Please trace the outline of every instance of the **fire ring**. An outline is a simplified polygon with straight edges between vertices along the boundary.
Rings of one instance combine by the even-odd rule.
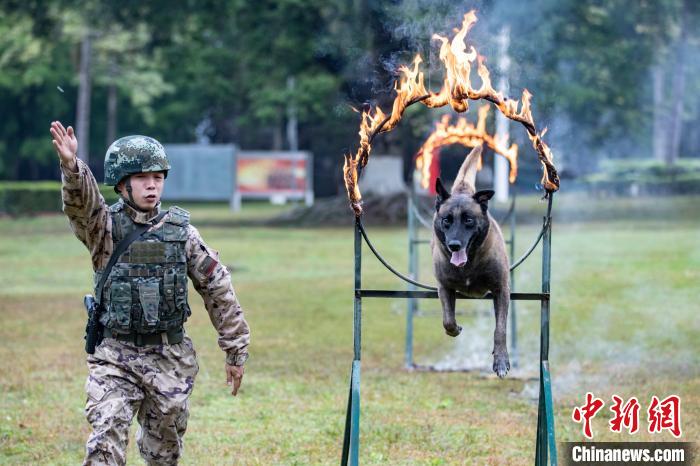
[[[514,183],[517,177],[518,169],[517,159],[518,155],[518,146],[514,142],[508,147],[508,135],[503,138],[489,134],[486,129],[486,119],[490,109],[490,105],[482,105],[478,111],[478,120],[475,126],[464,117],[460,117],[455,124],[450,124],[450,115],[445,115],[436,124],[435,128],[422,145],[415,158],[415,167],[420,173],[420,184],[423,189],[429,190],[434,185],[437,172],[435,168],[438,158],[440,148],[452,144],[460,144],[466,147],[473,147],[484,144],[508,161],[510,169],[509,176],[509,183]],[[481,170],[481,158],[477,169]]]
[[[461,29],[455,34],[451,41],[444,37],[436,34],[432,38],[441,42],[439,57],[444,66],[445,77],[441,90],[437,93],[427,90],[424,83],[424,75],[420,68],[422,60],[419,54],[414,59],[412,68],[405,66],[399,68],[401,76],[395,84],[396,95],[390,114],[385,114],[380,107],[370,108],[362,113],[360,128],[360,144],[354,156],[346,153],[343,170],[345,184],[351,207],[358,218],[362,215],[362,199],[358,184],[359,176],[369,160],[372,142],[378,134],[390,131],[395,128],[401,119],[406,108],[419,102],[431,108],[438,108],[449,104],[457,113],[462,113],[469,109],[469,100],[486,100],[494,104],[504,116],[523,125],[543,167],[541,183],[545,191],[546,199],[559,189],[560,182],[551,150],[543,140],[547,130],[538,131],[533,119],[530,107],[531,95],[528,89],[524,89],[520,100],[506,97],[492,87],[489,71],[485,64],[485,58],[478,53],[472,45],[468,51],[465,41],[467,33],[478,19],[473,9],[464,16]],[[476,60],[477,72],[482,85],[476,90],[471,83],[471,68]]]

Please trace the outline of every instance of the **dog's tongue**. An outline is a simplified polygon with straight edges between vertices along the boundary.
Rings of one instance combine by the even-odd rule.
[[[458,267],[462,266],[467,263],[468,258],[467,260],[466,248],[463,248],[458,251],[454,252],[452,252],[451,259],[450,263]]]

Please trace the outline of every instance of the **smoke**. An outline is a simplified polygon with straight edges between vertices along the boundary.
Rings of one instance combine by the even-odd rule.
[[[629,340],[611,340],[604,331],[614,311],[606,306],[599,306],[579,327],[585,329],[585,337],[575,336],[581,331],[568,334],[564,339],[553,330],[550,340],[550,367],[552,378],[552,389],[556,398],[580,395],[584,391],[603,392],[618,388],[621,380],[632,380],[636,377],[659,376],[659,368],[664,367],[665,373],[682,373],[689,378],[698,372],[692,345],[678,350],[671,357],[659,353],[652,342],[660,335],[675,331],[676,322],[657,319],[644,328],[637,329]],[[428,355],[416,355],[417,363],[430,366],[440,371],[469,371],[491,376],[494,318],[490,303],[481,303],[477,312],[469,312],[458,317],[458,322],[463,328],[462,333],[452,341],[447,348]],[[519,395],[527,399],[537,399],[539,391],[539,310],[537,305],[523,306],[520,301],[518,312],[519,329],[518,333],[517,368],[513,365],[516,355],[508,341],[512,368],[507,377],[526,381]],[[558,295],[565,294],[566,290],[558,289]],[[562,310],[560,305],[553,313]],[[465,305],[474,308],[471,302]],[[434,324],[439,325],[437,317]]]
[[[490,318],[482,313],[461,316],[460,319],[463,330],[461,334],[455,338],[453,347],[442,357],[431,365],[438,370],[465,370],[481,372],[491,372],[492,359],[491,354],[493,343],[492,335],[493,331],[493,317]]]
[[[559,45],[554,34],[556,18],[564,18],[564,12],[556,12],[555,2],[536,2],[545,8],[536,15],[522,13],[522,7],[533,7],[529,2],[496,1],[485,6],[480,2],[455,2],[410,0],[388,8],[386,28],[410,49],[410,53],[389,55],[382,62],[383,69],[394,70],[400,64],[408,64],[415,53],[423,55],[427,83],[432,76],[432,90],[442,78],[436,43],[428,39],[435,33],[449,36],[467,10],[476,8],[479,20],[468,35],[468,44],[474,44],[479,52],[488,57],[493,81],[497,79],[495,37],[503,24],[511,24],[511,70],[509,74],[511,96],[517,98],[524,87],[533,91],[533,112],[538,128],[549,127],[545,139],[551,147],[559,170],[582,174],[595,170],[597,160],[615,157],[649,157],[651,116],[647,113],[650,90],[648,70],[636,63],[640,71],[622,86],[636,91],[623,96],[616,96],[620,78],[602,57],[589,58],[592,52],[587,43],[566,45],[573,56],[551,56]],[[552,328],[550,354],[552,381],[555,398],[579,396],[586,391],[604,392],[650,378],[694,377],[699,371],[696,354],[697,344],[692,343],[689,329],[696,328],[694,314],[668,302],[676,291],[672,289],[661,291],[652,277],[633,284],[619,278],[620,285],[608,291],[586,290],[585,305],[581,316],[564,315],[572,311],[571,300],[580,302],[582,269],[586,275],[623,266],[612,258],[619,254],[618,250],[602,247],[606,237],[600,237],[594,246],[578,243],[577,249],[590,249],[586,254],[559,250],[555,268],[556,280],[552,287],[557,296],[552,305]],[[469,370],[491,375],[494,318],[492,308],[488,304],[476,313],[457,317],[464,330],[461,335],[430,354],[416,355],[417,362],[441,370]],[[526,380],[520,396],[536,400],[539,390],[539,305],[519,302],[518,307],[518,366],[508,376]],[[511,134],[523,149],[520,160],[523,165],[539,166],[525,133],[519,126],[511,126]],[[518,292],[539,287],[539,271],[526,265],[518,274]],[[694,79],[688,86],[694,120],[700,115],[700,80]],[[700,56],[697,48],[688,52],[688,66],[698,67]],[[567,210],[567,198],[563,197],[557,205],[557,211]],[[459,303],[462,308],[474,309],[477,303]],[[633,41],[633,34],[620,32],[618,36]],[[628,296],[612,299],[622,289]],[[572,233],[575,227],[567,226],[567,232]],[[697,143],[689,148],[697,153]],[[659,289],[658,296],[648,289]],[[561,319],[570,325],[561,327]],[[631,316],[620,315],[632,310]],[[580,197],[570,201],[580,203]]]
[[[641,234],[642,244],[621,244],[619,238],[605,245],[605,236],[595,228],[587,229],[588,238],[580,232],[582,225],[556,227],[552,290],[550,348],[549,360],[554,394],[557,399],[580,395],[586,391],[607,392],[653,379],[681,380],[696,377],[700,369],[697,363],[697,328],[694,309],[688,307],[693,291],[689,288],[677,289],[672,279],[652,279],[655,272],[627,274],[624,267],[637,268],[636,262],[645,263],[644,255],[657,256],[669,250],[667,236],[654,240],[655,235]],[[417,362],[443,370],[470,370],[493,376],[491,369],[494,322],[492,303],[488,302],[458,301],[458,322],[464,329],[456,339],[445,338],[445,344],[429,353],[416,355]],[[528,400],[538,396],[540,319],[539,303],[517,301],[518,341],[517,358],[519,365],[511,370],[508,377],[526,381],[520,395]],[[537,254],[526,261],[518,271],[516,282],[516,291],[536,291],[539,287],[539,263]],[[421,307],[435,312],[430,325],[440,325],[438,302],[420,301]],[[605,280],[596,281],[595,290],[586,288],[590,274],[605,271]],[[512,364],[516,355],[510,340],[510,315],[509,320],[509,348]],[[525,248],[529,237],[521,236],[519,248]],[[661,265],[661,271],[669,271],[673,266]],[[572,244],[572,233],[578,239]],[[693,276],[689,269],[686,276]]]
[[[545,139],[552,149],[556,163],[565,178],[586,175],[598,169],[599,161],[611,158],[649,158],[652,153],[652,123],[655,113],[662,114],[664,109],[653,103],[649,65],[675,55],[674,44],[668,39],[658,48],[648,46],[654,34],[643,29],[645,15],[655,11],[653,6],[636,6],[630,10],[618,4],[599,6],[544,0],[521,2],[510,0],[479,1],[421,0],[373,3],[372,16],[379,26],[372,49],[359,58],[359,69],[364,70],[353,96],[385,107],[391,100],[399,66],[409,65],[416,54],[422,55],[427,88],[438,91],[444,75],[439,57],[439,42],[432,39],[434,33],[449,37],[460,25],[464,14],[475,8],[479,19],[467,36],[467,45],[473,45],[487,60],[493,83],[499,80],[497,36],[504,26],[509,26],[511,37],[508,52],[511,64],[508,76],[510,97],[519,99],[524,87],[533,93],[533,115],[538,128],[549,128]],[[687,82],[681,147],[683,156],[696,156],[700,140],[700,125],[694,124],[700,115],[699,80],[693,78],[700,62],[700,48],[695,40],[686,45],[685,64]],[[511,121],[511,135],[522,149],[520,161],[523,174],[535,175],[540,166],[523,129]],[[677,67],[663,61],[667,66],[665,87],[670,100],[672,76]],[[663,21],[672,21],[672,15],[665,13]],[[529,187],[533,178],[520,180]],[[431,118],[437,118],[440,112],[429,112]]]
[[[396,53],[381,63],[388,72],[395,72],[399,65],[410,63],[415,54],[420,54],[424,61],[422,67],[425,72],[427,84],[440,84],[442,80],[442,64],[439,59],[439,48],[440,42],[433,39],[435,33],[449,38],[461,25],[464,14],[473,9],[480,10],[484,2],[478,1],[420,0],[408,0],[397,5],[385,6],[385,27],[395,41],[403,45],[404,51]]]

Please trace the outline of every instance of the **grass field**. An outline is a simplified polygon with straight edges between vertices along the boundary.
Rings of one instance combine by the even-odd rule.
[[[192,291],[193,316],[186,326],[196,345],[201,369],[193,396],[183,464],[337,464],[340,458],[349,372],[352,356],[352,230],[205,226],[230,218],[224,207],[193,206],[193,222],[233,271],[234,283],[252,329],[251,356],[240,395],[234,399],[228,393],[223,374],[223,357],[199,297]],[[700,277],[700,199],[689,198],[679,212],[673,200],[644,201],[653,208],[647,216],[628,206],[628,201],[587,201],[586,210],[617,209],[614,221],[572,222],[564,201],[554,210],[551,359],[558,440],[582,440],[581,426],[571,421],[571,412],[589,390],[606,401],[606,407],[594,420],[595,440],[674,440],[670,434],[612,434],[608,429],[610,395],[636,396],[642,404],[641,427],[646,431],[646,408],[652,396],[681,395],[683,440],[696,441],[700,438],[700,327],[698,293]],[[90,290],[91,277],[88,253],[72,235],[63,216],[47,216],[16,220],[0,219],[0,464],[79,464],[89,428],[83,414],[86,369],[83,348],[84,313],[80,298]],[[539,316],[536,305],[518,305],[521,369],[503,381],[481,373],[414,373],[403,370],[405,300],[364,300],[362,380],[361,464],[532,464],[534,455],[537,382],[531,378],[538,358]],[[488,365],[493,324],[488,302],[462,305],[471,312],[459,317],[466,329],[456,341],[443,334],[437,302],[421,302],[424,316],[416,319],[415,352],[420,363],[459,362],[467,357]],[[406,271],[406,231],[402,228],[375,228],[369,232],[380,251],[399,269]],[[403,285],[365,253],[363,282],[367,287],[404,289]],[[517,273],[517,291],[539,290],[539,254],[535,254]],[[536,223],[518,228],[517,251],[524,251],[539,229]],[[231,224],[279,210],[253,205],[231,220]],[[142,464],[132,438],[129,463]],[[423,261],[425,279],[432,281],[429,262]]]

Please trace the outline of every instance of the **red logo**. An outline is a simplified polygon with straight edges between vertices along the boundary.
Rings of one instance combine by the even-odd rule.
[[[629,433],[633,434],[637,432],[639,428],[639,413],[640,405],[636,397],[631,398],[623,405],[623,399],[616,395],[613,395],[612,398],[614,403],[610,409],[614,414],[614,418],[610,420],[609,424],[611,432],[621,432],[623,427],[628,429]]]
[[[680,409],[681,401],[679,396],[675,395],[671,395],[664,399],[659,401],[658,397],[654,396],[648,409],[648,416],[649,424],[648,429],[649,433],[658,433],[664,430],[668,430],[677,438],[681,437],[680,416]]]
[[[584,422],[583,431],[584,435],[589,439],[593,438],[591,426],[591,421],[597,413],[604,405],[603,399],[595,398],[591,392],[586,393],[586,403],[580,407],[575,407],[572,414],[572,419],[578,423]]]
[[[681,398],[676,395],[671,395],[660,401],[657,396],[653,396],[647,410],[648,420],[648,432],[652,434],[659,433],[665,430],[669,431],[674,437],[680,438],[682,434],[681,425]],[[621,433],[626,429],[630,435],[639,431],[640,403],[636,397],[629,398],[626,402],[619,395],[612,395],[612,405],[609,410],[614,414],[608,423],[611,432]],[[594,396],[591,392],[587,392],[585,402],[582,406],[576,406],[571,414],[574,422],[583,424],[583,435],[589,439],[593,438],[591,423],[592,420],[605,404],[603,400]]]

